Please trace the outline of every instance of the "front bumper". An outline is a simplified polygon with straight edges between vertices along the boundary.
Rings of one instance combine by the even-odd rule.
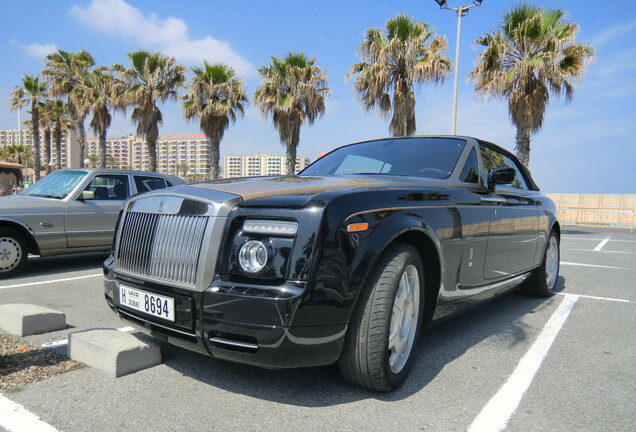
[[[305,317],[302,322],[309,325],[293,326],[294,318],[299,312],[299,305],[306,290],[305,283],[287,283],[275,289],[266,286],[232,283],[226,280],[217,279],[202,293],[184,289],[170,287],[115,274],[110,257],[104,264],[104,289],[107,303],[123,320],[140,330],[160,340],[217,358],[269,368],[288,368],[324,365],[334,363],[339,357],[347,328],[346,324],[326,324],[322,322],[312,322]],[[175,299],[175,309],[176,321],[171,323],[119,305],[119,283],[159,294],[171,296]]]

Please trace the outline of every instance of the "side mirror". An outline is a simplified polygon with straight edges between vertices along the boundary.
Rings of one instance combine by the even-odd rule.
[[[93,191],[91,191],[83,190],[79,198],[79,200],[83,201],[88,200],[94,200],[95,198],[95,192]]]
[[[497,167],[490,170],[488,174],[488,188],[489,192],[494,192],[496,184],[508,184],[515,180],[516,173],[514,169],[509,167]]]

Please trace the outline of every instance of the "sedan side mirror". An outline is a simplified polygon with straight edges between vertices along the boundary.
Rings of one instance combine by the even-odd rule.
[[[488,188],[489,192],[494,192],[496,184],[507,184],[511,183],[515,179],[516,173],[514,169],[510,167],[497,167],[490,170],[488,174]]]
[[[91,191],[83,190],[79,198],[81,201],[90,200],[94,200],[95,198],[95,192],[93,191]]]

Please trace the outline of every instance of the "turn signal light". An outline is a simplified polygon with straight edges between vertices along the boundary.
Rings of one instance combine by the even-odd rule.
[[[353,224],[349,224],[347,228],[347,232],[357,232],[366,231],[368,228],[368,223],[357,223]]]

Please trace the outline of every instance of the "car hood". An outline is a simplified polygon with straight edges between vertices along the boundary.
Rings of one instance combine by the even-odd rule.
[[[51,210],[59,209],[63,212],[66,206],[66,202],[56,199],[38,197],[34,197],[26,195],[14,195],[0,198],[0,215],[5,216],[9,216],[19,214],[26,214],[39,213],[45,208],[47,213],[51,213]]]
[[[331,190],[348,189],[356,190],[416,186],[442,186],[447,184],[445,180],[390,176],[386,175],[348,175],[344,176],[314,177],[302,176],[257,177],[220,180],[190,184],[189,187],[193,187],[218,191],[241,196],[244,201],[255,199],[287,195],[314,195]]]

